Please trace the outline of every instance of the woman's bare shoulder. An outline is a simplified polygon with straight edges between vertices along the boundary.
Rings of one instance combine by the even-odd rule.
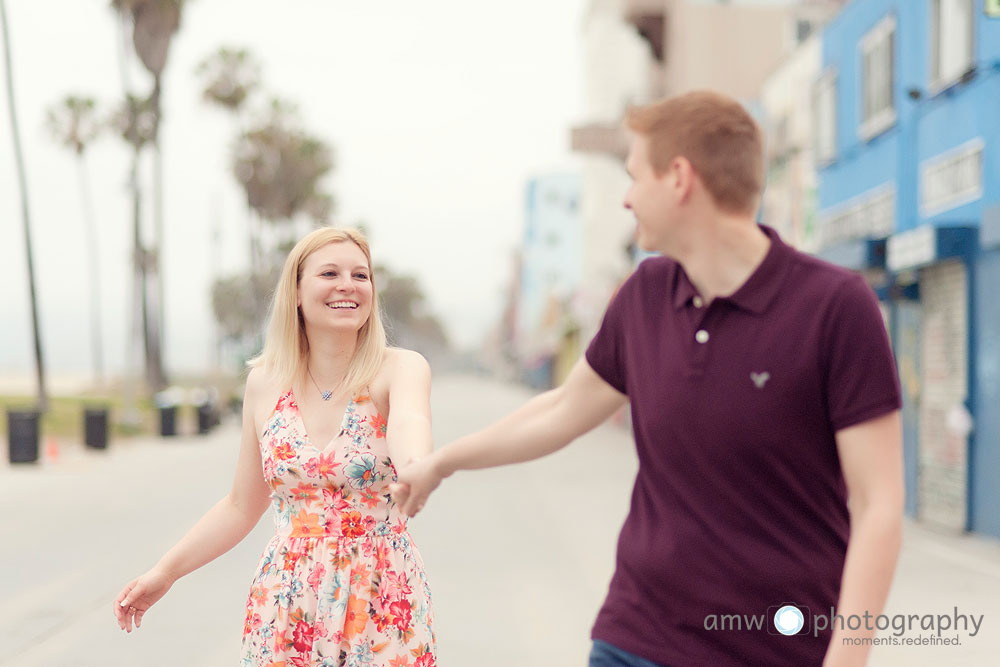
[[[254,418],[256,430],[261,426],[273,410],[282,394],[287,388],[281,386],[273,376],[261,366],[251,368],[246,380],[244,400],[245,407]]]
[[[383,372],[387,370],[391,373],[402,370],[404,372],[429,370],[429,364],[423,355],[416,351],[403,348],[388,347],[386,350],[385,360],[382,367]]]

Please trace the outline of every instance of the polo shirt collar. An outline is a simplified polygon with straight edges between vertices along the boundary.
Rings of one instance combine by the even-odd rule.
[[[761,263],[744,283],[731,295],[718,299],[727,301],[744,310],[758,314],[763,313],[774,299],[779,291],[792,249],[783,243],[775,230],[765,225],[759,225],[760,229],[767,235],[771,243],[767,253]],[[688,304],[698,294],[682,266],[678,262],[672,302],[675,309],[679,310]]]

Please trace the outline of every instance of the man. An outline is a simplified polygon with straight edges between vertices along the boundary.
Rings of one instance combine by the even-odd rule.
[[[637,218],[639,246],[664,255],[644,261],[611,301],[599,331],[563,385],[540,395],[487,429],[458,440],[400,471],[396,496],[406,514],[415,515],[441,480],[455,471],[526,461],[553,452],[604,421],[628,400],[631,405],[639,465],[629,513],[619,539],[615,574],[593,629],[592,667],[643,665],[861,665],[869,648],[854,640],[873,636],[873,619],[858,628],[847,619],[881,614],[899,552],[903,498],[899,388],[886,331],[873,293],[860,276],[795,251],[754,219],[764,185],[761,129],[736,101],[710,92],[694,92],[629,112],[626,122],[633,135],[626,166],[633,181],[624,202]],[[775,610],[790,603],[799,611],[777,615]]]

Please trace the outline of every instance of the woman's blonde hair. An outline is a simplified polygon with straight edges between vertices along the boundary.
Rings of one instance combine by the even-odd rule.
[[[385,331],[381,320],[369,245],[362,232],[358,230],[323,227],[313,231],[301,239],[289,253],[274,293],[265,343],[261,354],[247,362],[250,367],[262,367],[282,388],[290,387],[295,380],[306,375],[309,347],[303,320],[297,304],[297,291],[305,261],[316,251],[332,243],[351,242],[361,249],[367,261],[372,288],[372,306],[369,318],[359,330],[357,343],[353,357],[340,387],[346,387],[353,394],[360,392],[375,378],[382,364],[387,344]]]

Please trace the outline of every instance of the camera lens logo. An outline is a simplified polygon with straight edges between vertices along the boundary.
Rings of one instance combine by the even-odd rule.
[[[773,623],[776,630],[780,633],[787,636],[796,635],[803,629],[805,622],[805,618],[801,610],[793,605],[786,604],[777,609],[773,616]]]

